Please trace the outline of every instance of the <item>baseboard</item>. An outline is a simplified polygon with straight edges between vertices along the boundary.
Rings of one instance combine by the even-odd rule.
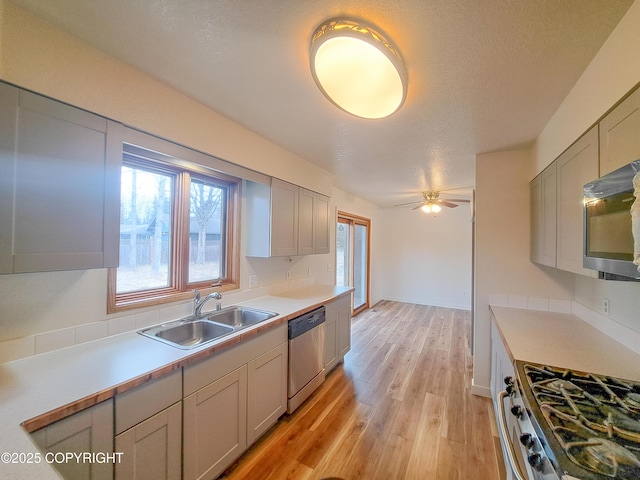
[[[491,398],[491,391],[489,387],[480,386],[475,384],[473,380],[472,379],[471,392],[471,393],[475,395],[484,397]]]
[[[437,302],[428,302],[423,299],[417,299],[394,297],[385,297],[384,301],[385,300],[397,302],[413,304],[454,309],[470,311],[470,304],[452,304]]]

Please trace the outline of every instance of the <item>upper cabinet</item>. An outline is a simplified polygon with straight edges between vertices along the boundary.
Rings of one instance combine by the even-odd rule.
[[[596,271],[583,268],[584,234],[584,185],[631,162],[640,158],[640,89],[637,89],[573,144],[531,182],[531,261],[540,264],[587,276],[596,277]]]
[[[119,190],[119,177],[122,147],[120,125],[96,115],[0,82],[0,106],[2,110],[0,130],[0,273],[12,273],[99,268],[117,266],[118,256]]]
[[[245,190],[246,194],[246,230],[245,243],[247,256],[264,257],[307,255],[329,252],[329,197],[311,191],[273,177],[271,186],[247,181]]]
[[[637,89],[608,114],[600,123],[600,176],[607,174],[635,160],[640,159],[640,89]],[[596,175],[591,180],[597,177]]]
[[[329,198],[321,194],[303,188],[299,188],[299,199],[298,236],[298,255],[322,254],[329,253]]]
[[[531,261],[544,265],[554,267],[556,266],[556,185],[557,177],[556,166],[555,162],[550,165],[531,182],[531,221],[532,225],[531,232]]]
[[[314,193],[316,202],[315,201],[314,218],[314,236],[315,242],[314,249],[314,253],[319,254],[326,254],[330,253],[330,206],[329,208],[330,198],[318,193]]]
[[[584,185],[598,177],[598,127],[595,126],[577,141],[556,160],[557,182],[557,268],[568,271],[589,276],[597,276],[596,271],[583,268],[583,215]]]

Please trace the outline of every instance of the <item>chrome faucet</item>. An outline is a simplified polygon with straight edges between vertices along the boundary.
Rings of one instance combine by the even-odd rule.
[[[222,295],[218,292],[213,292],[204,297],[201,301],[200,297],[200,293],[198,290],[194,290],[194,317],[200,317],[202,308],[207,301],[211,299],[220,300],[222,299]],[[221,302],[216,302],[216,311],[221,310]]]

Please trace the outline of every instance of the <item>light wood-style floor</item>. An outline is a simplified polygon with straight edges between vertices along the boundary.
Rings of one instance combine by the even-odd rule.
[[[455,479],[494,480],[504,478],[501,453],[490,400],[470,394],[472,359],[470,352],[470,317],[467,311],[383,301],[352,320],[352,350],[308,401],[292,415],[286,415],[221,477],[229,480],[320,479],[335,477],[347,480]]]

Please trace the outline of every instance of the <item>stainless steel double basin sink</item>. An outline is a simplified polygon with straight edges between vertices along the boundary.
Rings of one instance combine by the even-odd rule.
[[[197,347],[276,316],[277,313],[240,306],[231,306],[223,309],[208,313],[198,318],[192,316],[163,324],[139,330],[138,333],[181,349],[188,349]]]

